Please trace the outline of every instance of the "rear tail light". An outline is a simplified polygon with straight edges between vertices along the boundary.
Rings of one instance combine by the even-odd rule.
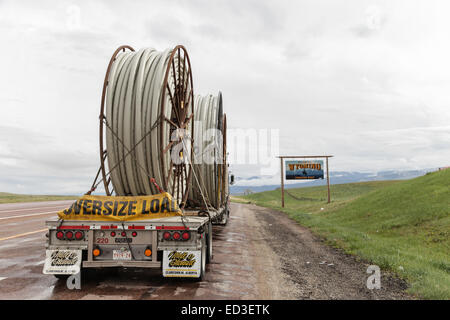
[[[110,233],[111,237],[115,237],[116,236],[116,232],[114,231],[113,231]]]
[[[56,234],[57,239],[62,240],[64,237],[64,233],[62,231],[58,231]]]
[[[137,236],[137,232],[133,231],[135,232],[132,232],[132,236],[135,237]]]
[[[181,233],[177,231],[173,232],[174,231],[168,232],[170,231],[167,231],[163,233],[163,239],[166,240],[181,240],[186,241],[190,239],[190,232],[186,231],[185,231]]]
[[[121,236],[125,237],[126,236],[126,232],[124,230],[121,234]]]
[[[179,232],[174,232],[172,236],[174,240],[179,240],[181,236]]]
[[[65,234],[66,239],[71,240],[73,239],[73,232],[71,231],[67,231]]]
[[[188,232],[183,232],[182,237],[183,241],[184,239],[185,241],[190,239],[190,233]]]
[[[84,233],[81,231],[77,231],[75,234],[75,239],[78,240],[82,240],[84,237]]]
[[[93,255],[96,257],[100,255],[101,254],[101,250],[99,248],[95,248],[93,251]]]

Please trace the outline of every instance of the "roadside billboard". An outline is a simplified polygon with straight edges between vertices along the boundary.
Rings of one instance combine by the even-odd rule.
[[[298,160],[293,161],[286,161],[286,180],[311,179],[323,179],[324,177],[323,164],[322,160]]]

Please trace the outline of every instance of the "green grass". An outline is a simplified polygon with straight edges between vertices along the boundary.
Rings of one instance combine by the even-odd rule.
[[[247,204],[251,203],[250,201],[246,200],[243,199],[237,196],[230,196],[230,200],[231,202],[240,203]]]
[[[427,299],[450,299],[450,170],[443,170],[410,180],[394,181],[382,181],[335,185],[331,186],[332,200],[330,204],[326,203],[327,187],[317,187],[292,189],[288,191],[301,201],[285,194],[285,209],[281,208],[281,190],[258,193],[240,197],[241,201],[249,201],[255,204],[276,209],[285,212],[292,218],[327,240],[329,244],[342,248],[347,252],[361,257],[386,270],[393,271],[410,283],[409,293]]]
[[[69,200],[76,199],[79,197],[75,196],[65,196],[43,195],[30,195],[16,194],[10,193],[0,192],[0,203],[6,203],[29,202],[42,201],[65,200]]]

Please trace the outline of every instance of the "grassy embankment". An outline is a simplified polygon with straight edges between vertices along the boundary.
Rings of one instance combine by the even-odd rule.
[[[329,244],[342,248],[347,252],[361,257],[385,269],[393,271],[410,283],[409,292],[422,298],[435,299],[450,299],[450,170],[443,170],[410,180],[396,181],[381,181],[335,185],[331,185],[332,199],[330,204],[326,203],[326,187],[318,187],[289,189],[290,193],[301,200],[296,199],[285,193],[285,209],[281,208],[281,190],[276,190],[233,198],[286,212],[292,218],[327,240]]]
[[[64,196],[42,195],[32,195],[16,194],[10,193],[0,192],[0,203],[8,203],[27,202],[44,201],[65,200],[69,200],[76,199],[79,197],[75,196]]]

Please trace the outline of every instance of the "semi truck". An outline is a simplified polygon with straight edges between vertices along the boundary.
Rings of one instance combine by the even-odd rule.
[[[46,222],[48,229],[46,244],[46,256],[43,273],[62,278],[90,269],[99,269],[112,267],[135,268],[159,268],[163,277],[188,277],[200,280],[205,278],[206,266],[213,257],[213,224],[226,225],[230,214],[229,205],[229,178],[226,148],[226,118],[222,106],[222,94],[194,97],[190,61],[185,48],[179,45],[172,49],[161,52],[147,48],[136,51],[128,45],[118,48],[111,57],[104,80],[100,112],[100,167],[89,191],[69,208]],[[92,195],[102,183],[102,195]],[[213,161],[202,161],[207,154]]]

